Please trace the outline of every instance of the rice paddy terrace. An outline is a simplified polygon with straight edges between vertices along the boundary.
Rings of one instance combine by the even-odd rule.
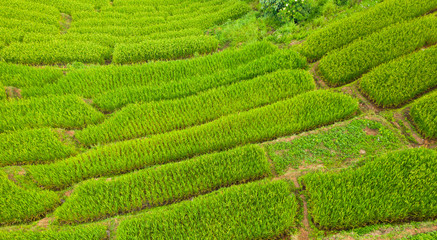
[[[312,0],[327,15],[315,20],[295,24],[293,30],[283,34],[287,27],[267,24],[257,1],[219,0],[0,0],[0,239],[351,239],[437,239],[437,13],[437,0],[363,0],[342,8],[335,5],[338,1]],[[306,33],[283,42],[273,40],[280,34],[289,37],[300,31]],[[236,40],[240,35],[255,36],[250,40]]]

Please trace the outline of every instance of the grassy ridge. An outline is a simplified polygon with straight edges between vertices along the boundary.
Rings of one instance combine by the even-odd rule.
[[[315,60],[320,58],[327,53],[350,43],[357,38],[365,36],[377,31],[390,25],[422,15],[429,11],[437,8],[437,0],[385,0],[385,1],[363,12],[357,13],[347,18],[335,22],[309,36],[303,44],[302,53],[310,59]]]
[[[161,133],[204,123],[235,112],[244,111],[288,98],[315,88],[315,84],[310,74],[303,70],[284,70],[261,76],[254,79],[236,83],[232,85],[209,90],[186,98],[155,102],[145,103],[141,103],[129,105],[117,112],[101,124],[87,127],[81,131],[76,132],[76,136],[81,143],[88,144],[102,143],[129,139]]]
[[[68,128],[79,128],[92,123],[97,123],[103,119],[103,114],[97,111],[87,104],[79,97],[71,95],[67,95],[65,96],[50,96],[37,98],[14,100],[6,102],[0,106],[0,133],[7,130],[15,130],[27,128],[53,127]]]
[[[26,221],[31,221],[36,219],[40,216],[53,209],[56,205],[60,204],[60,200],[57,194],[50,191],[46,191],[24,190],[19,187],[8,179],[8,177],[4,172],[0,171],[0,207],[1,211],[0,218],[0,225],[7,224],[14,224]]]
[[[324,229],[338,229],[351,228],[369,224],[374,224],[381,221],[386,222],[428,218],[437,216],[437,200],[436,196],[437,188],[437,151],[423,148],[421,149],[411,149],[393,152],[366,162],[364,166],[354,169],[350,169],[337,173],[316,173],[304,176],[304,181],[309,197],[310,212],[316,225]]]
[[[101,109],[108,111],[112,111],[125,105],[130,103],[155,101],[185,97],[195,94],[199,92],[248,79],[281,69],[294,68],[305,68],[307,65],[305,59],[292,50],[282,50],[275,53],[260,58],[234,68],[218,71],[209,75],[196,76],[184,79],[152,85],[140,86],[128,86],[109,91],[102,94],[93,99],[95,104]]]
[[[409,53],[428,44],[433,44],[437,42],[437,17],[433,15],[429,16],[423,17],[391,26],[373,34],[361,40],[355,42],[342,49],[330,53],[320,60],[319,68],[320,72],[327,82],[332,85],[342,85],[350,82],[372,68],[401,56]]]
[[[258,146],[253,145],[213,154],[205,155],[182,162],[163,165],[155,168],[151,168],[114,178],[109,181],[105,179],[96,180],[92,179],[75,186],[73,193],[62,206],[55,211],[55,215],[60,221],[69,223],[74,222],[83,222],[115,215],[120,213],[167,204],[201,194],[221,187],[265,177],[270,175],[270,166],[263,150]]]
[[[0,57],[9,62],[25,64],[60,64],[78,61],[86,63],[104,63],[106,59],[109,59],[111,52],[109,48],[90,42],[81,42],[83,41],[74,42],[59,40],[53,40],[55,41],[36,43],[14,43],[0,50]]]
[[[432,138],[437,138],[437,111],[436,113],[437,105],[437,91],[435,91],[418,100],[412,105],[410,113],[411,117],[421,133],[423,133],[425,137]]]
[[[0,62],[0,81],[6,86],[13,86],[18,88],[36,86],[42,86],[49,83],[53,83],[63,76],[62,70],[54,68],[48,67],[39,68],[28,66],[14,64],[2,62]]]
[[[41,129],[23,130],[18,131],[3,133],[0,134],[0,166],[19,164],[28,164],[46,162],[71,156],[75,151],[74,146],[65,144],[59,139],[59,134],[52,129],[46,128]]]
[[[70,226],[58,228],[51,228],[47,230],[40,231],[24,230],[13,230],[15,231],[0,230],[0,239],[5,240],[85,240],[100,240],[107,239],[107,226],[100,224],[91,224],[87,225],[76,226],[70,227]]]
[[[293,98],[270,105],[245,112],[229,115],[206,124],[186,129],[153,136],[149,138],[126,141],[98,148],[57,163],[46,165],[29,166],[28,171],[31,177],[41,185],[50,188],[61,188],[84,179],[111,174],[117,174],[156,165],[180,160],[209,152],[223,150],[247,143],[258,142],[306,130],[342,119],[349,116],[358,110],[358,104],[356,100],[346,95],[325,91],[314,91],[299,95]]]
[[[211,55],[184,60],[160,62],[154,62],[146,64],[140,64],[120,66],[115,65],[101,66],[74,71],[59,80],[57,84],[49,85],[42,87],[23,89],[23,96],[36,96],[50,94],[59,94],[72,93],[90,98],[97,94],[121,87],[143,85],[153,85],[190,77],[210,74],[221,69],[232,68],[251,61],[262,56],[270,54],[278,50],[273,44],[265,42],[258,42],[239,49],[234,49],[217,53]]]
[[[126,239],[137,239],[140,235],[142,239],[264,239],[271,239],[286,232],[295,225],[298,206],[295,195],[291,194],[290,187],[285,181],[262,181],[219,190],[210,194],[176,204],[164,209],[153,210],[134,218],[122,221],[118,227],[117,238],[121,240]]]
[[[114,63],[122,64],[154,60],[168,60],[189,57],[196,53],[201,54],[211,53],[218,49],[218,41],[215,37],[205,36],[189,36],[189,37],[155,40],[147,40],[138,44],[120,44],[115,46],[113,57]]]
[[[389,107],[398,106],[428,90],[437,86],[437,80],[435,77],[437,74],[437,47],[434,46],[400,58],[385,64],[379,66],[364,76],[360,80],[360,88],[377,104],[384,107]]]

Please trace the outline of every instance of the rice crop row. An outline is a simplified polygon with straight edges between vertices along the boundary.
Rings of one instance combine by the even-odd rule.
[[[115,46],[113,54],[113,62],[117,64],[133,63],[138,62],[156,60],[169,60],[189,57],[195,54],[204,54],[216,51],[218,48],[219,41],[215,37],[207,36],[188,36],[188,37],[154,40],[147,40],[141,43],[135,44],[119,44]]]
[[[86,103],[79,97],[71,95],[64,96],[52,96],[36,98],[15,100],[8,101],[1,105],[0,106],[0,133],[9,130],[17,130],[27,128],[54,127],[65,128],[81,128],[88,124],[100,122],[104,118],[103,114],[97,111]]]
[[[87,127],[81,131],[76,132],[76,137],[81,143],[88,144],[104,143],[121,140],[129,139],[156,134],[179,129],[201,124],[233,113],[247,110],[276,102],[314,89],[315,85],[314,81],[309,73],[303,70],[284,70],[261,76],[254,79],[236,83],[232,85],[210,90],[185,98],[146,103],[141,103],[129,105],[117,112],[101,124]]]
[[[90,18],[82,19],[84,20],[79,19],[76,21],[72,22],[72,27],[92,27],[96,26],[100,27],[111,26],[124,26],[137,27],[141,26],[145,27],[153,24],[157,24],[164,23],[165,19],[162,17],[155,17],[151,16],[153,17],[144,17],[128,19],[110,18],[106,19],[98,18]]]
[[[437,80],[435,77],[437,74],[437,47],[434,46],[394,60],[388,63],[379,66],[364,76],[360,79],[360,89],[377,104],[384,107],[393,107],[398,106],[421,94],[422,93],[437,86]]]
[[[24,20],[11,19],[2,17],[0,17],[0,26],[3,28],[9,29],[10,31],[14,31],[19,30],[23,32],[31,32],[49,34],[55,34],[59,33],[59,27],[57,26],[46,24]]]
[[[388,27],[365,38],[355,42],[342,49],[330,53],[320,60],[319,68],[320,72],[327,82],[332,85],[342,85],[350,82],[369,70],[381,64],[410,53],[424,46],[437,43],[437,16],[431,15],[405,22]]]
[[[6,91],[5,87],[1,81],[0,82],[0,101],[7,98],[6,92],[5,89]]]
[[[210,75],[190,77],[186,79],[180,79],[175,81],[158,83],[153,85],[137,86],[133,85],[108,91],[93,98],[95,105],[106,111],[112,111],[125,105],[130,103],[155,101],[169,99],[179,98],[189,96],[199,92],[237,82],[282,69],[305,68],[307,64],[304,58],[292,50],[286,49],[254,60],[246,64],[243,64],[234,68],[218,71]]]
[[[7,46],[13,42],[21,41],[23,38],[25,34],[23,31],[17,29],[13,29],[2,27],[0,27],[0,49],[1,49]]]
[[[13,86],[19,88],[35,86],[43,86],[46,84],[53,83],[63,76],[62,70],[57,68],[47,67],[38,68],[34,67],[15,64],[10,63],[0,62],[0,81],[6,86]]]
[[[50,94],[60,94],[71,93],[90,98],[98,94],[114,89],[127,86],[146,85],[155,85],[164,83],[193,76],[199,76],[213,73],[219,70],[229,68],[234,68],[241,64],[249,62],[268,54],[278,51],[277,47],[270,43],[264,42],[259,42],[241,48],[224,51],[210,55],[185,60],[153,62],[145,64],[123,65],[125,66],[112,65],[92,67],[71,72],[59,80],[57,84],[49,85],[42,87],[23,89],[23,96],[36,96]]]
[[[2,58],[6,61],[15,63],[28,64],[60,64],[78,61],[85,63],[104,63],[106,59],[109,59],[111,54],[111,49],[91,42],[73,42],[61,40],[52,40],[54,41],[35,43],[14,43],[0,50],[0,59]]]
[[[23,10],[27,10],[31,9],[31,10],[36,12],[43,13],[53,16],[59,16],[60,13],[58,9],[52,6],[47,5],[43,3],[36,3],[31,1],[23,0],[0,0],[0,3],[2,7],[6,7]]]
[[[420,220],[437,216],[437,151],[430,149],[421,148],[419,149],[410,149],[392,152],[382,156],[367,160],[364,165],[355,169],[348,169],[338,173],[331,172],[325,173],[320,172],[307,175],[303,179],[309,198],[309,210],[316,226],[325,229],[339,229],[352,228],[369,224],[375,224],[381,222],[387,222],[411,220]]]
[[[200,156],[186,161],[150,168],[110,179],[88,180],[75,186],[72,194],[61,207],[57,208],[54,215],[62,222],[71,223],[84,222],[98,219],[144,208],[150,208],[186,199],[225,186],[262,178],[270,175],[270,166],[263,150],[258,146],[252,145],[223,152]]]
[[[434,91],[413,103],[412,108],[411,106],[410,114],[419,131],[426,137],[431,138],[437,138],[437,111],[436,113],[437,105],[437,91]]]
[[[85,224],[87,225],[73,226],[67,226],[59,227],[55,228],[51,227],[48,229],[40,230],[38,231],[26,229],[15,229],[11,231],[5,230],[0,230],[0,239],[5,240],[85,240],[102,240],[107,239],[108,235],[107,230],[107,226],[103,224]]]
[[[25,190],[19,187],[7,178],[9,177],[4,172],[0,171],[0,207],[1,211],[0,218],[0,225],[21,223],[21,222],[34,220],[60,204],[60,200],[57,194],[51,191],[47,191]]]
[[[42,4],[55,7],[56,8],[62,13],[65,13],[70,15],[74,12],[85,11],[94,11],[94,6],[91,4],[74,0],[27,0],[27,1],[35,3]]]
[[[315,60],[320,58],[327,53],[350,43],[354,40],[371,34],[390,25],[416,17],[417,17],[437,8],[437,0],[386,0],[363,12],[357,13],[347,18],[335,22],[310,35],[303,44],[302,53],[310,59]]]
[[[142,239],[260,239],[273,239],[289,231],[296,223],[296,217],[298,210],[298,204],[295,195],[291,193],[290,185],[284,181],[261,181],[219,190],[210,194],[195,198],[191,201],[185,201],[166,208],[153,210],[132,218],[121,221],[117,231],[117,239],[137,239],[140,235]]]
[[[59,15],[49,15],[44,13],[38,12],[33,11],[32,9],[26,10],[7,7],[2,7],[0,10],[0,17],[9,19],[24,20],[41,23],[44,24],[59,26]]]
[[[307,130],[345,118],[356,112],[358,108],[358,102],[349,96],[328,91],[312,91],[287,100],[278,102],[274,104],[244,112],[230,115],[205,124],[178,131],[174,131],[158,135],[154,135],[149,138],[126,141],[104,146],[53,164],[29,166],[27,170],[30,177],[40,185],[49,188],[62,188],[88,178],[122,173],[155,165],[178,161],[187,158],[214,151],[219,151],[250,143],[263,141]]]
[[[12,132],[0,133],[0,166],[22,164],[27,164],[47,162],[68,157],[75,153],[75,149],[73,145],[61,142],[60,133],[48,128],[42,128],[44,129],[21,130]]]

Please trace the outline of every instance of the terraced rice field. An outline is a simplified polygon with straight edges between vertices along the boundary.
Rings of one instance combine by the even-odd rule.
[[[437,225],[437,0],[305,0],[299,1],[271,0],[0,0],[0,239],[324,239],[436,239]],[[273,5],[278,13],[276,18],[267,14]]]

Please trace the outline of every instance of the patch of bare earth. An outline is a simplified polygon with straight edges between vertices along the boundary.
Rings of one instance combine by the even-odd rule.
[[[366,127],[363,131],[368,135],[375,136],[379,134],[379,130],[377,129],[372,129],[368,127]]]
[[[400,129],[405,135],[409,135],[414,138],[418,145],[422,145],[425,143],[425,139],[423,139],[420,135],[416,133],[415,129],[411,126],[410,122],[406,119],[407,118],[400,113],[398,112],[396,113],[395,113],[393,117],[397,120],[401,121],[403,124],[407,129],[403,130],[404,129]],[[405,130],[408,130],[409,132],[410,133],[405,132]]]
[[[37,225],[38,227],[47,228],[50,224],[50,222],[55,218],[51,217],[48,217],[44,218],[38,221]]]
[[[69,190],[67,191],[63,194],[67,197],[71,196],[71,195],[73,191],[74,190]]]
[[[22,98],[21,91],[22,93],[22,90],[18,88],[14,87],[11,87],[9,86],[5,88],[5,91],[8,98]]]
[[[315,62],[317,63],[314,63],[312,69],[311,67],[310,73],[312,74],[314,78],[318,89],[328,89],[329,87],[323,80],[321,76],[320,76],[318,72],[318,68],[319,62]]]

